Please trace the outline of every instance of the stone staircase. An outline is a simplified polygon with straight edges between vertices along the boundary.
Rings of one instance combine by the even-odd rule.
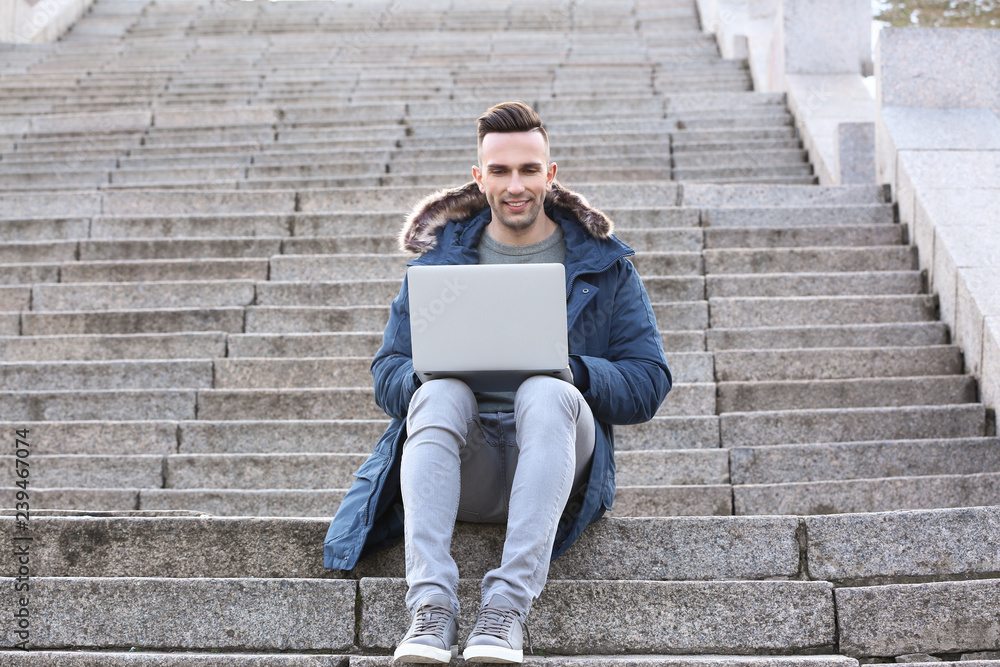
[[[347,485],[388,421],[374,404],[368,368],[405,266],[394,240],[405,211],[431,189],[465,183],[476,158],[474,119],[494,102],[522,98],[546,120],[561,179],[614,217],[650,293],[676,384],[654,421],[618,430],[618,492],[614,511],[553,564],[549,584],[529,618],[537,664],[582,667],[854,667],[860,662],[972,659],[968,667],[1000,666],[1000,449],[994,425],[917,269],[917,257],[883,187],[818,187],[782,95],[754,93],[745,62],[722,60],[689,0],[607,0],[553,4],[377,1],[101,0],[58,44],[0,48],[0,418],[4,442],[3,606],[8,638],[0,666],[193,665],[383,667],[407,624],[401,544],[373,556],[348,575],[322,569],[322,537]],[[480,578],[499,557],[502,528],[460,523],[453,548],[462,571],[463,636],[472,625]],[[23,549],[29,550],[30,597],[14,591]],[[14,523],[17,492],[31,506],[30,520]]]

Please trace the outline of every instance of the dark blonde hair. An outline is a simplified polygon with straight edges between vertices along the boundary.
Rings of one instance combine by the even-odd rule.
[[[481,116],[477,119],[478,129],[478,144],[480,151],[485,134],[494,133],[511,133],[537,131],[541,133],[544,140],[546,152],[546,159],[548,159],[549,145],[547,133],[538,114],[532,108],[520,101],[499,103],[490,108]]]

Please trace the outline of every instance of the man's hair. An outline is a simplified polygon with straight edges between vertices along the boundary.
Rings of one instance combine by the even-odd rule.
[[[547,160],[549,155],[549,145],[547,133],[538,114],[532,108],[520,101],[500,103],[490,108],[477,120],[478,126],[478,146],[481,152],[483,138],[490,133],[511,133],[537,131],[541,134],[544,140]]]

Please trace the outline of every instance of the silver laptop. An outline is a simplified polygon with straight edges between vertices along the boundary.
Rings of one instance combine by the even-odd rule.
[[[516,264],[413,266],[407,270],[413,365],[421,381],[450,377],[462,379],[475,391],[512,391],[529,376],[544,374],[571,381],[568,362],[565,267],[561,264]]]

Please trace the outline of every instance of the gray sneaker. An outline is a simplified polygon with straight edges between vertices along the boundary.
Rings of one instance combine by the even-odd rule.
[[[496,593],[480,610],[475,627],[467,640],[463,656],[464,660],[470,662],[505,663],[523,663],[523,635],[527,629],[521,618],[520,612],[516,610],[508,599]]]
[[[452,610],[449,598],[443,594],[435,594],[424,599],[413,618],[411,625],[394,652],[394,661],[420,663],[447,663],[458,656],[458,631],[456,615]]]

